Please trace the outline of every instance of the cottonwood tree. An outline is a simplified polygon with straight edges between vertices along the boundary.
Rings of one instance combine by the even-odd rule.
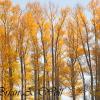
[[[95,74],[96,80],[95,78],[96,87],[95,91],[96,91],[95,95],[95,99],[98,100],[100,96],[98,94],[100,89],[98,88],[100,87],[99,84],[99,78],[100,80],[99,76],[100,78],[99,67],[99,57],[100,59],[99,54],[99,48],[100,50],[99,45],[99,41],[98,43],[99,39],[99,35],[100,27],[99,21],[100,17],[99,10],[100,9],[99,4],[100,2],[96,0],[91,0],[91,2],[89,4],[89,8],[91,12],[92,16],[91,22],[92,26],[91,30],[94,35],[95,39],[94,46],[95,44],[93,52],[95,59],[94,58],[95,62],[95,70],[96,76]]]

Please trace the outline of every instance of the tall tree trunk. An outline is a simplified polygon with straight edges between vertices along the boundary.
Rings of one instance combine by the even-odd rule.
[[[52,48],[51,46],[52,56],[52,100],[55,100],[54,87],[55,89],[55,65],[54,52],[54,30],[53,21],[52,23],[52,38],[51,42],[52,40],[51,44]]]
[[[2,72],[1,72],[1,87],[3,88],[5,86],[3,86],[3,76],[4,76],[4,69],[2,68],[2,70],[1,70]],[[3,100],[3,92],[1,96],[1,100]],[[3,65],[3,64],[2,64]],[[3,66],[2,67],[3,67]]]
[[[26,69],[25,60],[25,56],[23,60],[24,66],[24,90],[26,93]],[[25,92],[25,96],[24,100],[28,99],[26,98],[26,94]]]
[[[98,54],[99,52],[98,52],[99,51],[99,48],[98,48],[99,44],[98,44],[98,39],[97,39],[97,29],[96,29],[96,16],[95,16],[95,11],[93,10],[93,18],[94,18],[93,26],[94,26],[94,35],[95,35],[95,55],[94,56],[95,56],[95,64],[96,64],[95,70],[96,69],[96,79],[95,82],[96,82],[96,86],[95,86],[95,100],[99,100],[100,96],[98,96],[96,95],[98,93],[98,91],[100,92],[100,89],[97,87],[100,86],[98,83],[98,82],[100,82],[100,78],[99,77],[100,76],[100,73],[99,72],[100,69],[99,69],[100,63],[99,64],[100,56],[98,56]],[[98,89],[99,89],[99,90]]]
[[[39,90],[40,86],[40,80],[39,75],[40,71],[38,66],[38,100],[40,100],[40,94],[39,96],[40,92]]]
[[[9,82],[10,90],[11,92],[13,88],[12,75],[12,69],[10,65],[9,72]],[[13,100],[13,96],[10,92],[10,100]]]
[[[75,89],[75,78],[74,65],[72,60],[71,72],[71,82],[72,92],[72,96],[73,100],[76,100]]]
[[[83,99],[86,100],[86,94],[85,83],[85,79],[83,70],[80,62],[78,58],[78,60],[81,72],[83,85]]]
[[[34,58],[34,68],[35,66],[34,73],[34,82],[35,86],[34,93],[34,100],[39,100],[39,71],[38,58],[38,50],[36,46],[34,53],[35,51]]]
[[[3,61],[3,52],[2,51],[4,50],[1,50],[0,54],[1,64],[2,67],[0,68],[1,72],[0,70],[1,74],[0,78],[1,80],[0,81],[2,89],[4,87],[3,83],[4,79],[4,74]],[[1,93],[0,92],[1,96],[1,100],[3,100],[3,94]],[[1,43],[1,45],[2,45],[2,44]],[[2,47],[3,49],[3,46]],[[2,90],[1,89],[1,91],[2,91]]]
[[[94,100],[94,89],[93,91],[94,86],[93,82],[94,80],[93,79],[93,75],[91,62],[91,56],[90,52],[89,39],[89,35],[88,37],[89,34],[87,29],[86,22],[85,24],[84,22],[86,31],[87,37],[87,43],[88,55],[89,61],[88,59],[89,63],[88,65],[89,67],[91,79],[91,87],[90,85],[91,91],[90,89],[91,93],[91,100]]]
[[[49,76],[49,72],[46,72],[46,77],[47,81],[46,83],[46,87],[49,91],[50,87]],[[50,91],[47,92],[46,100],[50,100]]]
[[[21,100],[24,100],[24,72],[23,61],[23,57],[21,55],[20,59],[21,69]]]
[[[42,27],[40,27],[41,37],[42,47],[43,53],[43,57],[44,61],[42,62],[44,62],[43,69],[43,100],[47,99],[46,98],[45,89],[46,91],[46,72],[45,68],[47,63],[46,54],[45,45],[43,39],[43,32]]]
[[[35,83],[35,87],[34,94],[34,100],[38,100],[37,97],[37,90],[38,86],[37,81],[37,70],[36,68],[34,72],[35,80],[34,78]]]
[[[100,100],[100,53],[98,56],[98,60],[97,73],[97,84],[96,91],[96,95],[95,100]]]

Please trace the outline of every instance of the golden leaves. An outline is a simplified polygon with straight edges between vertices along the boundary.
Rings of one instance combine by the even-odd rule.
[[[11,67],[15,69],[19,69],[19,63],[17,61],[13,61],[11,64]]]
[[[3,33],[4,35],[5,30],[4,29],[1,25],[0,27],[0,35],[1,37]]]
[[[4,5],[5,10],[8,11],[9,9],[12,5],[12,4],[11,0],[1,0],[0,2],[0,6],[3,7]]]
[[[21,77],[20,74],[19,74],[16,72],[18,71],[14,72],[12,78],[11,78],[14,84],[19,85],[21,81],[20,80]]]
[[[77,49],[77,53],[79,57],[80,56],[84,55],[84,49],[80,47]]]
[[[30,32],[34,33],[34,31],[36,31],[38,27],[38,26],[35,21],[31,12],[27,12],[23,17],[24,24],[28,26],[26,26],[30,31]]]
[[[52,70],[51,66],[45,66],[46,71],[49,72]]]
[[[26,76],[26,80],[31,81],[33,77],[32,74],[33,73],[27,72]]]
[[[67,8],[62,8],[61,11],[62,17],[66,17],[67,15],[71,10],[71,8],[69,7],[65,7]]]
[[[20,13],[20,9],[19,5],[15,5],[17,6],[12,7],[11,11],[16,15]]]

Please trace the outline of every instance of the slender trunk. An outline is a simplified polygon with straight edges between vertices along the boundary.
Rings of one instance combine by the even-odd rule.
[[[98,96],[96,95],[98,91],[100,91],[100,90],[98,87],[99,86],[100,86],[98,83],[99,79],[100,81],[99,75],[100,77],[100,74],[98,73],[100,69],[99,68],[99,64],[100,66],[99,62],[98,49],[99,49],[98,46],[97,31],[96,29],[96,25],[95,18],[96,20],[95,15],[95,11],[93,11],[94,23],[93,24],[94,28],[95,42],[95,57],[96,71],[96,78],[95,83],[96,81],[95,92],[95,100],[99,100],[100,96]],[[99,90],[98,90],[98,89],[99,89]]]
[[[1,61],[2,65],[1,74],[1,87],[4,87],[3,80],[4,82],[4,72],[3,63],[3,59],[2,55],[3,57],[2,53],[3,53],[1,50]],[[3,100],[3,93],[1,96],[1,100]]]
[[[33,61],[34,71],[34,100],[39,100],[40,99],[39,94],[40,90],[39,92],[40,85],[39,74],[39,61],[38,54],[38,50],[37,43],[36,45],[33,41],[33,43],[35,46],[33,48],[34,53],[33,57]]]
[[[89,33],[87,28],[87,24],[86,23],[82,17],[81,15],[81,18],[83,22],[86,33],[86,37],[87,43],[86,41],[88,54],[88,60],[87,58],[88,62],[88,65],[90,73],[91,79],[90,77],[91,81],[91,85],[90,87],[91,91],[90,89],[91,93],[91,100],[94,100],[94,87],[93,80],[94,82],[93,77],[93,75],[91,63],[91,55],[90,51],[89,38]]]
[[[45,90],[46,86],[45,81],[45,67],[44,65],[43,74],[43,100],[45,100],[45,96],[46,98],[45,94]]]
[[[78,60],[80,67],[82,76],[83,86],[83,99],[86,100],[86,94],[85,83],[85,79],[83,70],[80,62],[79,59]]]
[[[83,100],[86,100],[86,95],[85,82],[84,71],[83,71],[81,63],[79,59],[77,49],[76,50],[75,51],[76,57],[78,61],[80,67],[82,79],[83,87]],[[78,48],[79,43],[78,38],[79,40],[78,34],[77,35],[77,48]],[[77,34],[79,31],[77,28],[77,30]],[[77,24],[78,26],[78,23]]]
[[[72,92],[72,96],[73,100],[76,100],[75,89],[75,75],[73,62],[72,60],[71,72],[71,80]]]
[[[56,87],[57,91],[56,96],[56,100],[59,100],[60,91],[59,88],[59,66],[55,66],[57,67],[57,77],[56,75],[57,79],[56,82],[57,80]]]
[[[47,78],[46,87],[48,89],[50,89],[50,85],[49,78],[49,72],[46,72],[46,80]],[[50,100],[50,91],[47,92],[46,100]]]
[[[55,87],[55,66],[54,61],[55,63],[54,56],[54,35],[53,22],[52,25],[52,43],[51,41],[52,45],[51,43],[52,47],[51,50],[52,48],[52,100],[55,100],[55,96],[53,88]]]
[[[59,42],[58,44],[60,36],[60,31],[63,25],[66,18],[66,16],[63,16],[65,17],[61,19],[63,19],[61,23],[59,29],[58,27],[57,38],[55,44],[55,56],[54,54],[55,58],[55,84],[57,91],[56,95],[55,100],[59,100],[59,65],[57,64],[58,60],[58,54]],[[52,26],[52,28],[53,28],[53,27]]]
[[[34,73],[34,82],[35,86],[34,95],[34,100],[38,100],[38,67],[37,69],[38,65],[38,61],[37,52],[36,54],[37,50],[35,50],[34,59],[34,68],[35,66]]]
[[[1,87],[5,87],[3,86],[3,76],[5,76],[3,75],[4,74],[4,69],[2,68],[2,72],[1,72],[2,74],[1,74]],[[3,94],[1,95],[1,100],[3,100]],[[3,66],[2,66],[3,67]]]
[[[35,80],[35,85],[34,96],[34,100],[38,100],[37,97],[37,84],[38,86],[37,81],[37,72],[36,68],[34,72]]]
[[[23,63],[23,59],[21,55],[20,59],[21,69],[21,100],[24,100],[24,72]]]
[[[26,91],[26,70],[25,59],[23,60],[24,66],[23,65],[24,68],[24,91]],[[26,97],[26,95],[25,93],[24,100],[28,99]]]
[[[57,64],[58,60],[57,50],[55,53],[55,87],[56,89],[55,100],[59,100],[59,94],[60,96],[59,91],[60,93],[59,88],[59,65]]]
[[[42,45],[43,53],[44,62],[43,73],[43,100],[45,100],[46,94],[45,95],[46,83],[46,72],[45,67],[47,63],[46,55],[45,46],[43,39],[43,32],[41,27],[40,26],[41,38]]]
[[[86,38],[87,42],[86,42],[88,54],[86,53],[85,46],[83,40],[82,34],[80,28],[79,28],[79,32],[82,42],[82,44],[85,55],[88,67],[90,72],[90,75],[91,79],[90,77],[91,81],[91,86],[90,87],[91,91],[90,89],[91,93],[91,100],[94,100],[94,96],[93,93],[94,95],[93,91],[94,93],[93,88],[94,87],[93,80],[93,74],[91,66],[91,56],[90,52],[89,39],[89,32],[88,31],[86,22],[83,20],[82,15],[81,18],[83,22],[86,33],[87,38],[86,36]],[[79,26],[79,22],[77,18],[77,22],[78,28]],[[81,15],[81,14],[80,13],[80,15]]]
[[[91,78],[91,100],[94,100],[94,93],[93,86],[94,88],[93,81],[93,74],[91,66],[91,58],[90,49],[89,42],[89,38],[88,33],[89,35],[87,28],[86,23],[85,26],[87,37],[87,43],[88,53],[89,63],[89,67]]]
[[[55,96],[55,100],[59,100],[59,68],[57,63],[58,59],[58,53],[57,55],[58,46],[59,34],[59,32],[58,32],[55,46],[55,84],[57,92]]]
[[[39,92],[40,84],[39,74],[40,70],[39,72],[39,66],[38,68],[38,100],[40,100],[40,95],[39,97],[40,90]]]
[[[14,90],[13,89],[13,87],[12,74],[13,70],[11,64],[11,60],[10,56],[8,56],[9,62],[8,61],[9,67],[9,81],[10,91]],[[8,49],[10,49],[10,39],[9,35],[8,33],[7,39],[8,43],[7,47],[9,47]],[[10,100],[13,100],[13,96],[10,92]]]
[[[10,65],[9,72],[9,83],[10,89],[12,92],[13,87],[12,76],[12,69]],[[13,95],[10,94],[10,100],[13,100]]]
[[[96,95],[95,100],[100,100],[100,54],[98,57],[98,62],[97,73],[98,71],[97,76],[97,82]]]

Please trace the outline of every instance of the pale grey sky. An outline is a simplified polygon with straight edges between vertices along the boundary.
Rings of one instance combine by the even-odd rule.
[[[87,5],[90,0],[11,0],[15,3],[20,4],[23,9],[27,3],[27,2],[38,1],[42,4],[44,5],[49,2],[51,2],[60,7],[68,5],[68,6],[72,6],[73,8],[76,4],[80,3],[79,4],[83,5]]]

